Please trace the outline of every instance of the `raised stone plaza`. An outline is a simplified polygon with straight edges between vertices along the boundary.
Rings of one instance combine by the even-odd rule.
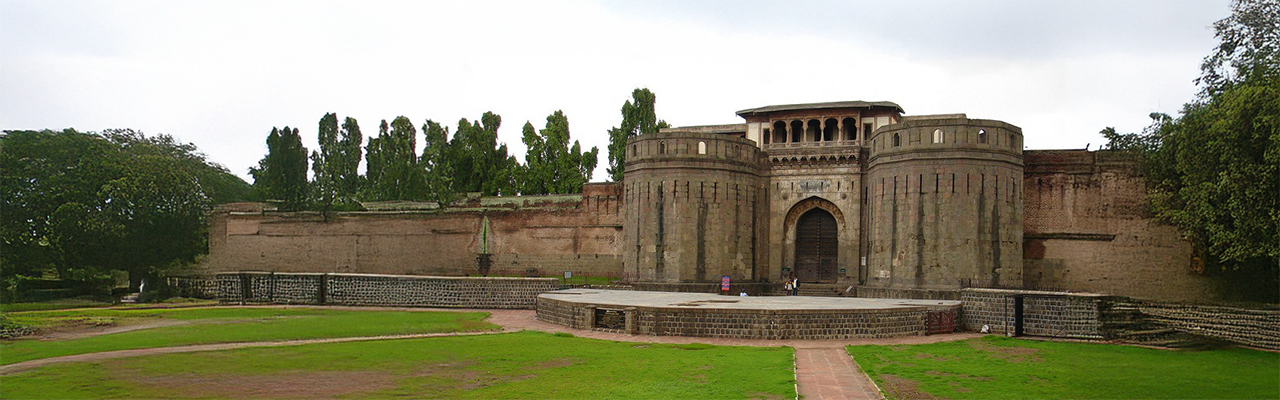
[[[601,330],[643,335],[767,339],[823,339],[900,337],[952,332],[956,329],[961,305],[960,301],[777,296],[741,297],[710,294],[582,289],[571,289],[544,293],[537,297],[537,318],[543,321],[579,329]]]

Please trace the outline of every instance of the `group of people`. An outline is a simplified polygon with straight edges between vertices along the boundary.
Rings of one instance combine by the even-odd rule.
[[[798,288],[799,284],[798,279],[793,273],[786,281],[784,284],[784,289],[787,294],[793,296],[798,296]]]

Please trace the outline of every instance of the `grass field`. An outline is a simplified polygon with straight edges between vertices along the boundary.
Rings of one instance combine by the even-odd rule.
[[[578,338],[567,335],[525,331],[519,333],[351,343],[341,343],[179,354],[53,365],[5,377],[2,398],[296,398],[540,398],[574,399],[681,398],[716,399],[766,398],[795,398],[791,349],[624,343]]]
[[[64,340],[24,340],[0,341],[0,365],[35,359],[105,351],[211,343],[245,342],[471,331],[499,329],[494,325],[482,321],[488,313],[423,312],[343,310],[316,308],[194,308],[172,309],[96,309],[7,313],[12,322],[39,327],[108,325],[117,326],[145,325],[151,328]]]
[[[847,350],[890,398],[1011,399],[1280,399],[1280,354],[1234,348],[1208,351],[1169,351],[1105,344],[1033,341],[989,336],[980,339],[913,346],[850,346]]]

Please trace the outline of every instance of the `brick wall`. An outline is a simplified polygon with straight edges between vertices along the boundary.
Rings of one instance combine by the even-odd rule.
[[[533,309],[537,294],[559,289],[559,282],[552,278],[451,277],[407,276],[381,275],[242,272],[238,273],[220,273],[213,276],[197,277],[178,277],[169,279],[188,287],[217,287],[212,297],[225,302],[293,304],[320,304],[374,306],[407,306],[460,308]]]
[[[1192,302],[1223,298],[1222,286],[1213,278],[1193,271],[1191,243],[1182,239],[1176,228],[1154,220],[1149,213],[1145,181],[1135,160],[1124,155],[1105,151],[1062,150],[1058,151],[1030,151],[1026,153],[1023,252],[1024,261],[1023,288],[1041,290],[1070,290],[1138,297],[1164,301]]]
[[[444,209],[426,209],[332,213],[326,216],[315,212],[284,213],[265,210],[261,203],[239,203],[221,206],[210,216],[209,255],[199,267],[203,273],[246,271],[458,276],[478,274],[476,256],[486,249],[492,256],[491,271],[522,275],[530,271],[544,276],[559,275],[568,270],[580,275],[620,277],[622,272],[620,185],[611,184],[589,184],[580,195],[488,197],[469,199]],[[482,233],[487,219],[488,230]]]

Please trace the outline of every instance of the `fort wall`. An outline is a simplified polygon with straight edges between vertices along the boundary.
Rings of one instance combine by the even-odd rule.
[[[1145,182],[1136,160],[1124,154],[1104,151],[1053,150],[1027,152],[1024,191],[1024,287],[1030,289],[1084,291],[1171,301],[1205,302],[1224,297],[1218,280],[1197,272],[1190,243],[1182,239],[1176,228],[1156,221],[1150,215]]]
[[[559,275],[566,271],[595,276],[621,277],[621,203],[617,185],[587,185],[583,195],[480,198],[445,210],[417,211],[348,212],[325,214],[311,212],[281,213],[263,210],[260,204],[234,204],[221,207],[211,215],[209,246],[211,251],[200,267],[203,272],[246,271],[385,274],[398,275],[478,275],[477,255],[485,251],[492,255],[491,275]]]

